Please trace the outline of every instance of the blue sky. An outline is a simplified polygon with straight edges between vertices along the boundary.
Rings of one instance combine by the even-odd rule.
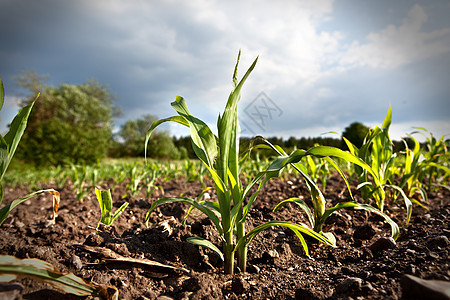
[[[115,121],[116,128],[126,120],[152,114],[164,118],[175,114],[170,104],[178,94],[185,98],[192,113],[205,121],[214,129],[218,114],[222,111],[231,88],[231,78],[238,50],[242,50],[240,77],[259,54],[257,66],[244,86],[240,106],[241,127],[243,135],[283,136],[316,136],[329,131],[342,132],[351,122],[358,121],[370,126],[381,125],[390,104],[393,112],[392,137],[398,139],[413,130],[413,126],[425,127],[439,137],[450,133],[450,19],[450,1],[360,1],[356,0],[282,1],[144,1],[101,0],[93,1],[43,0],[39,1],[1,0],[0,5],[0,76],[4,82],[6,93],[0,127],[3,132],[17,110],[18,92],[11,78],[21,71],[33,70],[50,78],[50,84],[57,86],[62,83],[79,84],[93,78],[109,87],[124,115]],[[187,135],[188,131],[175,125],[169,125],[173,135]]]

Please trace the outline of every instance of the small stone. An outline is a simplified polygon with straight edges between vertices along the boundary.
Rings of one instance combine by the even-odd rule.
[[[250,285],[246,280],[241,277],[236,276],[236,277],[233,278],[232,283],[232,290],[235,294],[240,295],[244,293],[250,289]]]
[[[407,248],[406,253],[414,255],[416,252],[417,251],[410,249],[408,249]]]
[[[430,214],[426,214],[425,215],[424,214],[422,218],[426,223],[431,217],[431,215]]]
[[[359,240],[370,240],[376,233],[375,229],[369,224],[367,224],[360,226],[356,227],[354,232],[353,234],[353,238]]]
[[[341,294],[357,290],[361,289],[362,284],[363,280],[359,278],[355,277],[349,277],[344,280],[337,285],[336,290],[335,288],[336,293]]]
[[[379,239],[369,246],[370,251],[371,249],[372,254],[376,254],[384,250],[386,250],[391,249],[396,247],[396,243],[394,239],[391,237],[387,238],[381,238]]]
[[[404,275],[401,279],[402,299],[424,299],[431,300],[450,299],[450,282],[438,280],[426,280],[410,275]]]
[[[71,262],[77,270],[79,270],[83,268],[83,265],[81,261],[80,257],[79,257],[76,255],[72,255],[71,260]]]

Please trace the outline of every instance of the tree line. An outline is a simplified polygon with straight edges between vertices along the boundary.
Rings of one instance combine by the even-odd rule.
[[[120,110],[114,104],[114,97],[105,86],[92,79],[80,85],[62,84],[57,88],[46,84],[46,78],[32,71],[18,75],[15,82],[27,92],[19,105],[24,106],[34,99],[39,90],[40,95],[29,118],[27,128],[17,151],[17,159],[40,166],[72,164],[93,164],[106,157],[144,157],[144,144],[147,131],[153,122],[157,120],[156,116],[146,115],[134,120],[129,120],[122,124],[118,132],[113,133],[113,119],[120,116]],[[148,157],[159,159],[180,159],[196,157],[192,148],[190,137],[171,137],[169,131],[156,131],[150,140],[148,147]],[[306,149],[318,145],[334,146],[346,150],[346,146],[340,136],[335,138],[325,137],[304,137],[300,138],[292,137],[285,139],[275,137],[267,138],[270,142],[281,146],[289,151],[296,149]],[[358,122],[354,122],[347,127],[342,134],[357,146],[361,145],[364,138],[369,128]],[[242,137],[240,141],[241,152],[247,152],[251,138]],[[271,155],[269,151],[260,151],[262,156]],[[395,142],[396,147],[403,148],[403,142]]]

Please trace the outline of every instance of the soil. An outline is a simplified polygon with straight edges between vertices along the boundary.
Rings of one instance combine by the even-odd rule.
[[[151,215],[148,229],[143,221],[152,202],[164,196],[183,196],[195,198],[204,189],[199,182],[186,182],[182,177],[174,180],[158,183],[163,186],[146,199],[145,188],[135,197],[122,197],[126,192],[126,183],[116,184],[113,192],[114,210],[127,201],[130,205],[111,227],[102,226],[96,231],[100,216],[100,208],[92,191],[82,203],[78,202],[71,183],[60,189],[61,201],[55,225],[48,225],[47,221],[52,211],[51,196],[44,194],[23,203],[14,209],[2,225],[0,232],[0,254],[26,258],[39,258],[52,264],[62,272],[71,272],[80,277],[96,283],[117,286],[120,299],[402,299],[401,279],[406,273],[425,279],[450,280],[450,271],[448,263],[448,240],[450,233],[448,218],[450,210],[449,191],[444,189],[429,194],[428,211],[415,205],[409,227],[404,226],[406,216],[402,202],[387,206],[386,213],[400,225],[402,231],[395,245],[389,244],[390,228],[379,216],[349,209],[338,211],[327,220],[324,230],[335,234],[338,247],[333,249],[323,244],[308,240],[310,257],[306,256],[297,237],[288,229],[276,227],[259,234],[248,247],[248,272],[225,275],[222,262],[214,252],[189,244],[186,239],[191,236],[202,236],[220,246],[220,240],[211,222],[195,212],[188,216],[186,224],[181,225],[189,206],[179,203],[161,205]],[[271,211],[280,200],[300,196],[309,201],[308,193],[303,183],[296,178],[271,180],[264,188],[253,205],[247,220],[247,231],[269,220],[284,220],[307,224],[307,219],[299,208],[289,204],[276,213]],[[48,285],[28,278],[18,281],[23,287],[21,298],[29,299],[93,299],[93,297],[79,297],[57,292]],[[147,259],[189,270],[188,272],[129,263],[108,262],[98,254],[86,250],[107,248],[126,258]],[[324,193],[329,205],[351,200],[342,180],[332,176]],[[3,205],[30,192],[25,186],[16,188],[5,187]],[[103,189],[113,187],[113,182],[102,184]],[[56,188],[50,182],[42,188]],[[216,194],[211,189],[208,194],[214,199]],[[358,192],[354,191],[355,198],[359,201]]]

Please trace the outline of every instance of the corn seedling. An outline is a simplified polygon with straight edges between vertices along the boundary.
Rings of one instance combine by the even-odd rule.
[[[432,133],[422,127],[414,127],[421,131],[416,131],[410,134],[422,133],[426,138],[426,151],[423,152],[423,158],[422,165],[425,165],[422,177],[425,187],[429,191],[433,190],[433,186],[441,187],[439,186],[448,187],[448,180],[450,176],[450,171],[448,147],[448,142],[444,140],[445,136],[443,136],[438,140],[434,137]],[[424,134],[428,132],[428,136]]]
[[[270,148],[276,152],[279,156],[268,169],[275,170],[281,170],[288,165],[291,165],[303,178],[310,193],[313,206],[313,212],[301,198],[293,198],[287,199],[279,203],[273,210],[275,212],[288,203],[296,203],[306,214],[313,230],[326,238],[334,244],[336,243],[335,236],[331,233],[322,231],[323,225],[328,217],[335,211],[345,208],[352,208],[375,213],[383,217],[391,227],[392,231],[392,237],[396,240],[399,234],[399,229],[396,223],[385,214],[379,210],[367,204],[361,204],[354,202],[342,202],[330,208],[326,209],[326,201],[321,191],[308,174],[308,168],[300,162],[303,158],[314,157],[322,159],[334,167],[344,180],[351,197],[353,198],[348,182],[343,172],[335,161],[330,157],[346,160],[368,171],[375,179],[378,175],[363,161],[354,155],[336,148],[327,146],[316,146],[307,150],[294,150],[289,156],[279,145],[273,145],[268,141],[261,137],[254,138],[264,140],[265,145],[257,145],[258,148]],[[311,159],[306,161],[311,164]]]
[[[375,173],[376,177],[371,174],[375,182],[370,181],[368,170],[356,166],[355,170],[358,175],[359,184],[357,189],[361,189],[362,196],[367,202],[372,197],[375,201],[377,208],[382,212],[384,208],[386,197],[386,193],[384,188],[389,188],[403,197],[407,212],[407,216],[406,225],[408,225],[412,211],[412,203],[399,185],[395,185],[393,176],[395,171],[394,163],[397,156],[393,152],[393,144],[389,136],[389,130],[392,120],[392,113],[390,105],[381,128],[377,127],[370,129],[365,138],[362,145],[359,149],[343,136],[343,138],[350,152],[358,157],[363,161],[368,164]]]
[[[131,168],[130,167],[128,175],[130,181],[127,185],[127,191],[130,197],[131,196],[136,196],[139,192],[142,187],[140,185],[141,182],[146,175],[142,170],[138,170],[137,168],[137,164],[133,164]],[[124,195],[123,198],[124,198],[128,195]]]
[[[113,225],[112,224],[120,215],[127,207],[130,203],[126,202],[118,209],[116,211],[113,215],[112,213],[112,209],[113,205],[112,199],[111,192],[110,190],[102,191],[96,188],[95,190],[96,196],[100,206],[101,210],[101,219],[98,224],[97,228],[102,224],[109,226]]]
[[[219,116],[217,123],[218,136],[215,136],[208,126],[190,113],[184,99],[178,96],[171,105],[177,111],[178,115],[154,122],[147,133],[145,145],[145,153],[147,153],[147,144],[154,129],[159,125],[168,121],[174,121],[189,128],[192,144],[196,155],[208,170],[214,182],[218,202],[209,201],[199,202],[197,200],[185,197],[170,197],[159,199],[152,204],[146,216],[147,227],[150,214],[160,204],[175,202],[184,202],[196,208],[209,217],[221,236],[222,242],[222,251],[215,245],[209,241],[199,237],[192,237],[187,240],[195,245],[211,249],[219,255],[224,262],[225,273],[234,274],[234,257],[236,251],[239,269],[245,272],[247,260],[247,251],[248,245],[258,233],[273,226],[283,226],[291,229],[300,239],[305,244],[301,233],[307,234],[329,245],[334,245],[321,235],[302,225],[287,222],[273,221],[260,225],[246,234],[244,225],[248,212],[260,189],[270,178],[278,176],[279,172],[263,171],[244,188],[240,179],[239,145],[238,106],[242,86],[256,65],[257,58],[239,82],[237,76],[237,69],[240,55],[240,51],[233,76],[233,89],[229,97],[223,114]],[[250,195],[250,188],[254,187],[260,181],[257,191]],[[249,201],[244,206],[244,201],[249,195]]]

